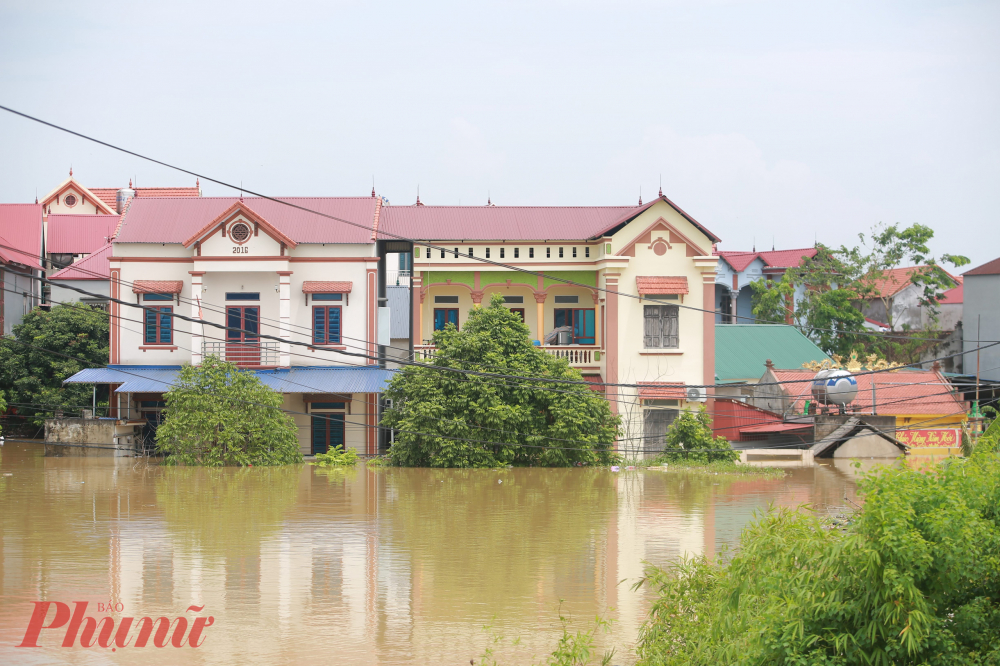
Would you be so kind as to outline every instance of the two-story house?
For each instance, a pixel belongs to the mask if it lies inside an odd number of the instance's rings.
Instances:
[[[728,324],[776,323],[780,322],[757,322],[752,311],[752,292],[751,283],[760,280],[780,280],[788,269],[800,266],[804,259],[814,257],[817,252],[816,247],[803,249],[760,251],[717,251],[719,259],[716,277],[715,295],[716,322]],[[805,295],[805,287],[797,284],[794,297],[796,304]]]
[[[452,323],[461,329],[469,311],[500,292],[509,308],[521,317],[544,352],[563,358],[603,389],[614,411],[622,415],[625,427],[621,448],[655,448],[678,411],[708,399],[710,392],[694,387],[714,383],[715,274],[719,259],[711,253],[719,238],[662,195],[645,205],[621,207],[394,206],[385,208],[379,230],[432,243],[436,248],[415,246],[412,262],[412,325],[417,359],[433,360],[432,332]],[[481,260],[504,263],[497,267]]]
[[[284,407],[296,421],[302,453],[324,452],[338,443],[368,455],[378,451],[378,396],[389,373],[379,365],[379,341],[388,346],[388,312],[383,310],[385,341],[379,339],[379,259],[374,233],[382,207],[379,197],[284,199],[298,208],[262,198],[135,198],[123,216],[109,256],[111,337],[109,367],[78,372],[71,382],[113,384],[113,415],[132,423],[148,423],[144,437],[150,440],[164,405],[163,399],[183,364],[199,365],[207,355],[216,355],[256,373],[265,384],[284,395]]]

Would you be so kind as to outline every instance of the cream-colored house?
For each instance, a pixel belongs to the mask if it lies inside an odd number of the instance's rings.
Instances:
[[[429,242],[437,248],[415,247],[413,261],[413,309],[414,345],[418,358],[433,358],[432,332],[452,322],[461,328],[470,310],[500,292],[509,307],[520,314],[544,352],[564,358],[589,380],[602,384],[613,410],[622,415],[626,427],[620,448],[635,452],[662,447],[662,435],[678,411],[706,401],[712,392],[696,387],[714,383],[715,281],[718,258],[712,251],[718,238],[663,195],[644,205],[625,207],[478,207],[394,206],[385,208],[379,230]],[[479,260],[497,261],[524,271],[492,265]],[[638,387],[619,387],[614,384],[634,384]]]
[[[293,205],[351,222],[354,226],[264,198],[134,198],[123,218],[109,256],[111,296],[111,300],[110,366],[78,373],[72,382],[115,384],[114,415],[131,422],[148,423],[144,437],[150,438],[163,408],[163,395],[184,364],[200,364],[207,355],[215,355],[255,372],[265,384],[284,394],[284,405],[298,424],[301,450],[306,455],[340,444],[371,455],[378,449],[378,395],[389,372],[379,366],[378,257],[373,233],[383,202],[376,197],[284,199]]]

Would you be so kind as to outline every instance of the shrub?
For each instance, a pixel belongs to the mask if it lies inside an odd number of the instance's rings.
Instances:
[[[665,450],[655,459],[658,464],[682,461],[704,463],[714,461],[735,461],[739,459],[739,453],[731,449],[729,442],[723,437],[714,435],[711,419],[704,405],[700,405],[697,411],[682,411],[668,428],[665,439]]]
[[[327,453],[318,453],[315,457],[316,461],[311,464],[319,466],[339,466],[346,467],[353,466],[358,462],[359,458],[357,452],[353,449],[344,450],[342,445],[338,444],[336,447],[330,448]]]

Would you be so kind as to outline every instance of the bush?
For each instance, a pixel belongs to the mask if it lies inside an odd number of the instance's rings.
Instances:
[[[807,512],[784,508],[772,511],[745,529],[738,550],[730,559],[689,558],[663,570],[650,568],[644,581],[658,593],[637,648],[643,664],[855,664],[1000,665],[1000,455],[986,445],[967,459],[950,459],[927,473],[901,468],[879,468],[859,484],[866,503],[847,524],[833,524]]]
[[[158,450],[168,455],[168,462],[194,465],[217,466],[276,465],[302,462],[295,423],[282,409],[282,396],[263,385],[253,373],[241,371],[233,364],[225,362],[214,356],[207,356],[201,366],[187,366],[182,369],[172,389],[166,395],[165,422],[158,428],[156,437]]]
[[[344,450],[342,445],[338,445],[329,449],[327,453],[319,453],[314,456],[316,460],[312,465],[323,466],[335,466],[348,467],[353,466],[358,462],[359,458],[357,452],[353,449]]]
[[[654,459],[657,464],[685,461],[696,463],[705,463],[715,461],[726,461],[733,462],[739,459],[739,453],[731,449],[729,442],[723,437],[713,435],[711,418],[703,404],[695,411],[682,411],[668,428],[665,439],[665,450]]]
[[[504,305],[502,296],[495,294],[488,308],[473,309],[461,332],[451,325],[433,335],[438,351],[433,365],[516,376],[515,380],[445,371],[437,367],[411,366],[395,374],[385,393],[394,406],[386,411],[381,425],[398,430],[389,455],[396,465],[430,467],[494,467],[508,465],[564,466],[577,464],[608,464],[616,458],[612,450],[617,434],[619,418],[611,413],[609,403],[582,381],[582,375],[564,360],[554,358],[532,344],[527,326]],[[581,384],[554,384],[530,379],[536,377],[575,380]]]

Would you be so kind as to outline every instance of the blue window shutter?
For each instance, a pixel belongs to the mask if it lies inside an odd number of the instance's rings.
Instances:
[[[154,309],[147,309],[145,312],[145,334],[144,339],[146,344],[155,344],[157,341],[156,322],[157,314]]]
[[[227,330],[230,329],[242,329],[242,315],[240,307],[229,307],[227,310],[227,327],[226,336],[227,340],[240,341],[242,336],[239,330]]]
[[[172,307],[162,307],[160,317],[160,338],[159,342],[164,343],[172,343]]]
[[[327,421],[330,433],[329,446],[332,449],[339,445],[346,450],[345,440],[345,427],[343,414],[331,414],[327,416],[332,420]]]
[[[329,313],[328,342],[332,344],[339,344],[341,341],[341,333],[340,308],[336,307],[331,307],[328,309]]]
[[[326,340],[325,326],[326,322],[326,309],[321,307],[316,307],[314,310],[314,336],[313,340],[314,344],[324,344]]]
[[[328,423],[326,419],[314,416],[312,419],[312,444],[311,449],[313,454],[327,452],[327,433]]]

